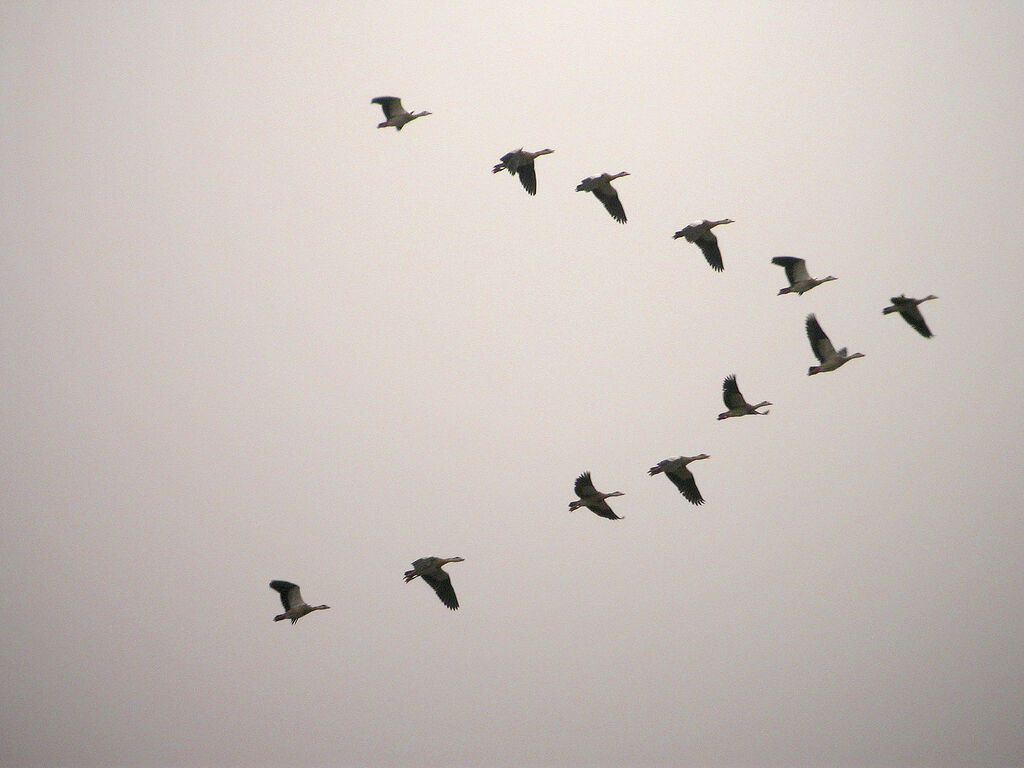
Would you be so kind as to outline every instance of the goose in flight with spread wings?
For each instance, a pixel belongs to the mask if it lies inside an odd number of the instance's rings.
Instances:
[[[614,513],[604,499],[625,495],[621,492],[617,491],[609,493],[602,493],[597,491],[591,479],[591,475],[589,471],[577,476],[574,486],[575,492],[580,499],[569,503],[569,510],[574,511],[584,506],[597,515],[609,519],[616,520],[622,518]]]
[[[413,568],[404,573],[404,580],[406,584],[418,576],[430,585],[445,606],[452,610],[457,610],[459,606],[458,599],[451,583],[449,574],[443,570],[443,566],[449,563],[463,562],[464,558],[460,557],[442,558],[432,556],[418,559],[412,562]]]
[[[274,621],[289,619],[293,625],[300,618],[314,611],[327,609],[331,606],[324,605],[310,606],[304,601],[301,595],[299,586],[286,581],[276,580],[270,582],[270,587],[279,593],[285,612],[274,617]]]
[[[691,457],[681,456],[660,461],[657,465],[648,469],[648,475],[653,476],[660,473],[664,473],[686,499],[697,506],[705,502],[696,484],[695,479],[687,465],[695,461],[711,458],[704,453]]]
[[[755,405],[748,404],[738,387],[735,375],[730,375],[723,380],[723,398],[727,411],[719,414],[717,418],[721,420],[732,417],[738,417],[746,415],[767,415],[769,411],[760,412],[756,409],[774,404],[765,400]]]
[[[374,97],[370,102],[381,105],[386,119],[376,127],[380,128],[393,127],[398,131],[408,123],[417,118],[432,114],[429,110],[416,113],[410,113],[403,108],[400,98],[391,96]]]
[[[828,372],[836,370],[850,360],[865,356],[861,353],[847,354],[847,348],[843,347],[837,351],[828,337],[822,329],[813,313],[806,317],[806,329],[812,350],[819,361],[821,365],[809,367],[808,375],[813,375],[823,372]]]
[[[518,176],[525,190],[531,195],[536,195],[537,186],[534,159],[540,156],[553,153],[552,149],[544,149],[534,152],[526,151],[522,148],[502,155],[499,163],[494,166],[492,173],[498,173],[502,170],[507,170],[513,176]]]
[[[784,267],[789,286],[779,290],[778,295],[793,293],[800,295],[826,282],[839,279],[831,275],[820,279],[811,278],[807,270],[805,260],[801,258],[782,256],[778,256],[771,260],[773,264]]]
[[[902,293],[900,296],[891,298],[892,305],[883,309],[883,314],[899,313],[908,324],[926,338],[931,338],[933,334],[928,327],[919,308],[920,303],[939,298],[933,294],[921,299],[908,298]]]
[[[618,178],[630,175],[627,171],[623,171],[616,174],[603,173],[599,176],[591,177],[582,180],[576,188],[576,191],[592,192],[603,205],[611,216],[620,223],[626,223],[627,219],[622,205],[619,199],[617,191],[612,187],[610,182]]]
[[[704,220],[690,224],[674,234],[673,239],[685,238],[688,242],[697,244],[709,265],[716,271],[724,271],[724,266],[717,238],[711,230],[716,226],[734,223],[730,218],[721,220]]]

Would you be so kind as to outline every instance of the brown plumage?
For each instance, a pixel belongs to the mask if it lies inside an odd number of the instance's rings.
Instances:
[[[599,176],[586,178],[576,187],[576,191],[592,192],[603,205],[610,215],[617,221],[624,224],[627,220],[625,212],[619,199],[617,191],[612,187],[610,182],[618,178],[631,175],[624,171],[616,174],[603,173]]]
[[[695,479],[687,465],[695,461],[711,458],[706,453],[691,457],[681,456],[663,460],[648,470],[649,475],[653,476],[660,473],[664,473],[686,499],[697,506],[705,502],[696,484]]]
[[[725,224],[734,223],[730,218],[721,220],[704,220],[690,224],[674,234],[673,239],[685,238],[688,242],[695,243],[700,249],[708,264],[716,271],[724,271],[724,265],[717,238],[711,230],[717,226]]]
[[[457,610],[460,606],[449,576],[443,569],[444,564],[465,561],[462,557],[441,558],[432,556],[418,559],[412,563],[413,568],[404,573],[404,581],[407,583],[419,576],[430,585],[445,606],[452,610]]]
[[[883,314],[899,313],[907,323],[925,338],[931,338],[933,335],[927,325],[919,308],[920,303],[938,298],[937,296],[931,295],[921,299],[909,298],[902,294],[891,298],[892,305],[883,309]]]
[[[498,173],[502,170],[507,170],[512,176],[518,176],[525,190],[531,195],[536,195],[537,188],[536,175],[534,164],[535,157],[553,153],[552,149],[545,149],[534,152],[530,152],[520,149],[507,153],[500,158],[500,162],[494,166],[492,173]]]
[[[597,491],[591,479],[589,470],[577,477],[573,488],[580,500],[569,502],[569,511],[575,511],[581,507],[585,507],[597,515],[608,519],[617,520],[622,518],[614,513],[604,499],[625,495],[621,492],[617,491],[609,493],[602,493]]]

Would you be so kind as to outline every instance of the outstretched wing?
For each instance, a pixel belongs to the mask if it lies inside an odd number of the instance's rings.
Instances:
[[[446,572],[439,568],[429,572],[421,574],[421,578],[431,586],[442,602],[447,607],[452,610],[457,610],[459,606],[458,600],[449,576]]]
[[[396,115],[405,113],[406,111],[402,106],[400,98],[388,96],[378,97],[371,100],[371,103],[375,103],[381,105],[386,119],[389,120]]]
[[[809,341],[813,352],[820,363],[824,363],[835,355],[835,350],[833,345],[822,329],[814,314],[809,314],[806,319],[806,329]]]
[[[912,303],[906,304],[899,307],[899,312],[906,322],[926,338],[930,338],[933,334],[928,327],[918,306]]]
[[[784,256],[779,256],[772,259],[772,263],[784,267],[787,279],[791,285],[801,282],[810,280],[809,272],[807,272],[805,260],[800,258]]]
[[[716,235],[715,236],[710,230],[705,233],[701,233],[695,240],[708,264],[716,271],[720,272],[724,270],[724,266]]]
[[[531,160],[518,165],[517,173],[524,188],[530,195],[536,195],[536,175],[534,162]]]
[[[575,492],[581,499],[596,495],[597,491],[591,480],[591,474],[588,470],[576,478],[574,488]]]
[[[705,502],[696,484],[695,479],[687,467],[683,467],[678,469],[667,471],[666,474],[671,481],[685,498],[692,503],[699,506]]]
[[[289,611],[293,607],[303,603],[299,587],[296,585],[286,581],[277,580],[270,582],[270,587],[279,593],[285,612]]]
[[[593,194],[598,198],[612,217],[620,223],[626,223],[627,218],[617,193],[610,185],[602,185],[592,189]]]
[[[726,406],[730,410],[747,405],[747,404],[738,387],[735,375],[729,375],[723,382],[723,399]]]
[[[614,513],[605,500],[602,500],[585,506],[598,516],[609,519],[617,520],[622,518]]]

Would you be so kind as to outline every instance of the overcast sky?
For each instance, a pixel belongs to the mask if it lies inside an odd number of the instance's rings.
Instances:
[[[1017,766],[1024,764],[1024,552],[1021,388],[1024,171],[1024,6],[1018,3],[520,3],[492,10],[485,3],[55,3],[0,5],[0,537],[1,541],[0,766],[112,766]],[[403,585],[402,572],[424,555],[465,557],[449,568],[462,608],[450,613],[421,581]],[[867,356],[815,378],[803,320],[812,311],[835,343]],[[707,504],[695,507],[647,468],[666,457],[704,453],[693,471]],[[673,231],[698,218],[724,218],[721,275]],[[624,521],[567,511],[575,476],[589,469]],[[630,171],[615,183],[630,221],[621,226],[575,185],[585,176]],[[719,421],[722,378],[734,372],[747,399],[772,401],[770,416]],[[772,256],[804,256],[813,275],[839,277],[801,297],[775,295],[786,282]],[[537,197],[491,165],[515,148],[556,150],[537,161]],[[333,608],[281,624],[271,578],[299,582],[307,601]],[[933,340],[880,310],[899,293],[940,296],[923,306]],[[378,129],[381,94],[433,113],[397,131]]]

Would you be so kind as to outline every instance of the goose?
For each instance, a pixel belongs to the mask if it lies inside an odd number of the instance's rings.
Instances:
[[[718,415],[719,420],[747,415],[767,415],[769,411],[759,412],[758,408],[773,405],[770,401],[763,401],[755,405],[749,404],[742,395],[738,387],[735,375],[730,375],[724,379],[722,387],[723,391],[723,398],[725,405],[728,410]]]
[[[418,559],[412,562],[413,568],[404,573],[404,581],[407,583],[420,576],[424,581],[430,585],[445,606],[452,610],[460,608],[456,594],[452,586],[449,574],[443,570],[443,566],[449,563],[463,562],[464,558],[460,557],[442,558],[432,556]]]
[[[715,220],[704,220],[692,223],[674,234],[673,239],[685,238],[688,242],[697,244],[709,265],[716,271],[720,272],[724,270],[722,257],[715,234],[711,231],[714,227],[735,222],[731,219]]]
[[[931,338],[933,335],[927,325],[919,308],[920,303],[939,298],[933,294],[921,299],[908,298],[902,293],[900,296],[891,298],[892,305],[883,309],[883,314],[899,313],[908,324],[926,338]]]
[[[275,580],[270,582],[269,586],[279,593],[285,612],[274,617],[274,622],[289,619],[293,624],[305,615],[315,611],[329,609],[328,605],[309,606],[303,599],[298,585],[285,581]]]
[[[553,153],[552,149],[543,149],[536,152],[525,151],[522,147],[517,150],[507,153],[500,158],[500,162],[494,166],[492,173],[498,173],[502,170],[507,170],[513,176],[518,176],[525,190],[531,195],[536,195],[536,176],[534,164],[535,157]]]
[[[403,126],[417,118],[432,114],[429,110],[416,113],[410,113],[403,108],[399,97],[383,96],[372,99],[371,103],[381,104],[386,120],[378,125],[377,128],[395,127],[398,132]]]
[[[823,372],[834,371],[850,360],[865,356],[859,352],[848,355],[846,346],[836,351],[828,336],[823,331],[813,312],[806,317],[806,329],[812,350],[821,364],[817,366],[811,366],[808,371],[808,376]]]
[[[579,496],[579,500],[569,502],[569,510],[574,511],[580,508],[585,507],[599,516],[613,520],[624,519],[614,513],[605,500],[611,497],[624,496],[622,492],[617,491],[609,493],[598,492],[592,482],[589,470],[577,477],[574,486],[575,493]]]
[[[779,290],[778,295],[793,293],[800,295],[826,282],[839,279],[831,275],[821,279],[811,278],[806,268],[806,263],[804,259],[785,256],[777,256],[770,261],[774,264],[784,267],[786,276],[789,282],[789,286]]]
[[[619,223],[626,223],[627,218],[617,193],[610,182],[618,178],[630,175],[629,172],[623,171],[616,174],[603,173],[599,176],[584,178],[576,188],[576,191],[592,192],[604,206],[610,215]]]
[[[698,489],[694,478],[687,465],[695,461],[711,458],[703,453],[692,457],[681,456],[660,461],[657,465],[648,469],[648,475],[653,476],[660,473],[664,473],[686,499],[697,506],[705,502]]]

